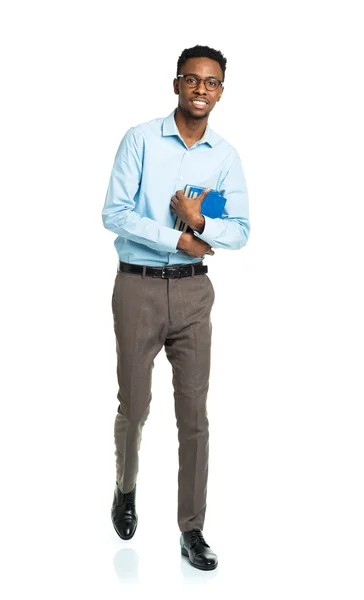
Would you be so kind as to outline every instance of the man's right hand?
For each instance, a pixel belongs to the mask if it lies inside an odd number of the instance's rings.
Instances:
[[[211,246],[206,242],[196,236],[192,233],[188,232],[183,232],[180,237],[177,244],[177,248],[182,250],[190,256],[202,258],[206,254],[210,255],[214,255],[214,252]]]

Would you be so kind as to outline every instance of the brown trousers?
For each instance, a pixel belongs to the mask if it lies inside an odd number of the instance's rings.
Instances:
[[[197,528],[202,530],[205,518],[208,471],[209,437],[207,409],[206,404],[209,384],[211,340],[212,326],[210,316],[215,297],[213,285],[206,274],[171,279],[157,278],[118,271],[115,280],[112,298],[112,306],[116,339],[118,391],[117,397],[119,402],[114,429],[116,465],[116,480],[121,491],[125,493],[131,491],[136,483],[139,463],[138,456],[142,434],[142,429],[150,410],[152,374],[155,358],[164,345],[167,358],[172,366],[175,410],[179,441],[178,504],[177,522],[181,532]]]

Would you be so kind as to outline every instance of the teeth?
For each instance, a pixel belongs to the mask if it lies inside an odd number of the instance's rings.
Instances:
[[[200,104],[206,104],[206,102],[202,101],[192,101],[193,103]]]

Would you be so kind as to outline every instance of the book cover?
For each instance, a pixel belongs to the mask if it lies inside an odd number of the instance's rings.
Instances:
[[[201,214],[213,218],[221,218],[227,200],[216,190],[211,189],[201,204]],[[190,198],[197,198],[205,188],[203,187],[187,184],[184,189],[184,195]],[[182,232],[193,232],[193,230],[184,222],[178,217],[177,217],[174,228]]]

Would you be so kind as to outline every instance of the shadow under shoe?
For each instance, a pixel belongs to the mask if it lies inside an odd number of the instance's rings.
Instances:
[[[111,511],[111,516],[114,527],[119,537],[125,540],[128,540],[132,538],[135,532],[138,522],[138,518],[135,505],[136,485],[134,486],[133,490],[127,493],[121,492],[117,483],[116,483]]]
[[[202,570],[211,570],[216,568],[218,564],[217,556],[211,549],[204,539],[201,530],[197,529],[189,531],[181,532],[180,541],[182,555],[187,556],[191,565]]]

